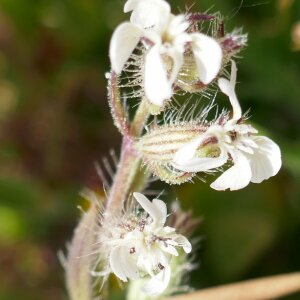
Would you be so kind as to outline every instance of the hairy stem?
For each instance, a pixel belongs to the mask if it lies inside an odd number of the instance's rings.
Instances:
[[[169,300],[241,300],[260,300],[277,299],[284,296],[300,291],[300,272],[296,272],[298,273],[293,273],[251,280],[238,283],[230,284],[213,288],[210,288],[189,294],[186,294],[169,298]]]
[[[133,121],[131,125],[130,131],[131,135],[135,137],[139,137],[141,134],[147,120],[148,120],[149,114],[149,108],[148,101],[144,96],[139,106],[134,117]]]
[[[110,216],[110,215],[121,212],[125,201],[131,193],[139,190],[134,190],[135,188],[142,189],[146,183],[148,176],[142,168],[140,158],[133,148],[134,139],[140,136],[147,121],[149,116],[149,113],[146,99],[142,100],[136,112],[132,122],[129,127],[124,111],[124,107],[120,107],[121,103],[119,94],[118,81],[115,73],[112,72],[109,86],[110,104],[113,117],[118,128],[123,135],[120,160],[116,174],[115,174],[112,186],[109,192],[108,199],[106,206],[106,215]]]
[[[129,130],[128,119],[122,103],[121,100],[120,93],[118,85],[118,77],[117,75],[113,70],[109,76],[108,87],[108,94],[109,104],[114,123],[122,135],[127,135],[129,134]]]
[[[132,191],[132,187],[137,173],[140,171],[141,165],[140,159],[132,149],[132,143],[131,139],[125,136],[122,143],[121,154],[120,160],[116,174],[111,188],[109,192],[108,198],[105,211],[107,215],[117,214],[122,211],[123,204],[129,195]]]

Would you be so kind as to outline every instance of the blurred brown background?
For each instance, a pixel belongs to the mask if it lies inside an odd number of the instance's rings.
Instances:
[[[0,300],[28,299],[33,300],[67,299],[64,285],[63,270],[57,258],[57,253],[71,237],[80,213],[75,207],[82,202],[78,192],[85,186],[101,190],[101,184],[93,164],[112,149],[118,149],[120,137],[110,118],[106,97],[106,81],[103,73],[109,70],[108,49],[110,36],[114,28],[129,16],[122,13],[124,2],[119,0],[0,0],[0,246]],[[198,0],[194,1],[170,1],[175,13],[194,3],[193,10],[216,12],[220,10],[224,14],[227,31],[243,26],[245,32],[249,32],[249,46],[240,56],[238,94],[244,111],[251,107],[252,122],[264,133],[270,136],[281,146],[284,165],[278,176],[258,185],[252,184],[242,191],[222,193],[209,189],[209,185],[199,181],[194,185],[188,184],[176,189],[185,208],[193,208],[195,214],[205,219],[197,232],[202,237],[197,258],[200,264],[199,270],[193,273],[191,280],[193,287],[200,288],[249,278],[300,270],[300,87],[300,2],[295,0],[247,1]],[[299,299],[300,295],[296,295],[285,299]]]

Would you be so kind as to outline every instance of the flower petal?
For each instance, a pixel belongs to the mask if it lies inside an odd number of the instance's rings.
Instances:
[[[137,266],[133,256],[129,253],[129,251],[128,247],[124,246],[119,246],[112,249],[109,259],[111,268],[113,273],[124,282],[127,282],[127,278],[132,279],[138,279],[139,277]]]
[[[109,54],[111,62],[112,68],[117,74],[121,73],[122,69],[140,40],[142,33],[142,29],[135,25],[128,22],[124,22],[117,27],[112,36],[110,44]]]
[[[224,78],[219,78],[218,83],[220,89],[224,94],[228,96],[233,109],[233,115],[232,120],[237,120],[241,118],[242,116],[242,111],[238,100],[235,91],[236,80],[237,70],[236,64],[232,59],[231,72],[231,76],[230,81]]]
[[[239,151],[231,151],[230,153],[233,159],[234,165],[226,171],[216,180],[210,185],[214,189],[219,190],[223,190],[230,189],[231,191],[236,190],[243,188],[248,185],[251,179],[251,171],[250,164],[246,156]]]
[[[195,157],[196,151],[203,141],[205,141],[210,135],[209,131],[207,134],[205,132],[201,137],[196,138],[179,149],[176,153],[174,157],[172,165],[177,169],[186,172],[200,172],[207,171],[212,169],[217,168],[225,164],[228,158],[226,151],[221,149],[221,152],[219,156],[215,158],[207,157]]]
[[[198,137],[187,143],[178,150],[175,154],[173,161],[174,165],[178,166],[182,166],[190,162],[190,160],[194,158],[197,149],[201,144],[208,136],[205,132],[204,134]]]
[[[164,269],[156,275],[151,278],[145,285],[143,288],[143,289],[148,295],[155,296],[161,294],[167,287],[169,283],[171,276],[171,270],[169,266],[167,265],[168,266],[164,266]]]
[[[149,28],[157,26],[162,28],[168,18],[167,17],[170,13],[171,9],[169,4],[163,0],[128,0],[125,4],[124,8],[124,12],[132,11],[131,17],[130,19],[132,23],[142,27],[143,28]]]
[[[178,252],[174,246],[167,244],[166,245],[163,243],[162,242],[160,246],[162,250],[174,256],[178,256],[179,255]]]
[[[177,38],[185,37],[185,39],[188,35],[185,36],[184,34],[185,32],[188,28],[190,24],[187,20],[186,22],[186,16],[182,14],[183,15],[176,15],[178,16],[171,15],[170,18],[168,29],[168,35],[174,38],[179,37]],[[190,40],[190,37],[187,38]]]
[[[164,223],[166,219],[167,210],[166,205],[163,201],[158,199],[154,199],[152,203],[147,197],[146,198],[143,194],[134,192],[133,195],[138,202],[141,206],[150,216],[153,220],[154,223]]]
[[[152,47],[146,55],[145,60],[144,82],[145,88],[145,93],[150,102],[159,106],[163,105],[164,100],[170,99],[173,93],[171,85],[167,77],[167,72],[163,63],[159,50],[159,45],[155,45],[157,46]]]
[[[141,4],[141,0],[129,0],[125,3],[124,8],[124,13],[127,13],[135,9],[140,2]]]
[[[281,157],[281,153],[280,149],[277,144],[270,139],[266,137],[262,136],[257,136],[253,138],[255,142],[258,146],[254,151],[254,155],[247,155],[248,159],[250,160],[250,164],[252,172],[252,176],[251,181],[255,183],[260,183],[265,180],[277,174],[280,169],[282,164]]]
[[[167,207],[164,201],[163,201],[159,199],[153,199],[152,204],[158,209],[160,213],[159,222],[163,225],[165,224],[167,216]]]
[[[203,172],[214,169],[220,167],[226,163],[228,158],[226,154],[221,154],[221,155],[215,158],[206,157],[189,159],[189,161],[182,165],[172,164],[176,169],[186,172]]]
[[[181,68],[183,63],[183,50],[181,53],[180,49],[171,48],[167,53],[170,58],[172,58],[173,65],[172,66],[172,70],[170,76],[170,83],[172,84],[174,83]]]
[[[195,59],[198,70],[198,75],[201,81],[205,84],[209,84],[218,74],[221,67],[222,59],[222,51],[221,47],[215,39],[204,34],[198,33],[194,33],[190,35],[193,41],[192,46]]]
[[[187,238],[182,235],[176,235],[178,236],[174,239],[178,244],[178,246],[181,246],[186,253],[190,253],[192,249],[192,246],[190,242],[189,242]]]
[[[177,230],[175,228],[167,226],[166,226],[161,230],[165,233],[163,234],[169,234],[174,232]]]

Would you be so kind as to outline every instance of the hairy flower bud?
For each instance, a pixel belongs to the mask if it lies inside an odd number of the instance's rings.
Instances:
[[[195,122],[182,122],[178,124],[166,124],[155,128],[140,138],[135,145],[136,150],[140,153],[145,164],[150,171],[162,180],[172,184],[180,184],[191,179],[195,174],[188,172],[177,170],[171,165],[175,154],[181,147],[206,131],[206,126]]]
[[[152,130],[139,139],[136,145],[137,150],[142,153],[144,160],[153,161],[170,162],[178,149],[191,140],[196,137],[200,134],[206,131],[205,126],[195,123],[185,123],[183,122],[177,125],[165,125],[157,127]]]
[[[241,51],[247,46],[248,36],[247,34],[243,34],[241,30],[235,30],[232,32],[227,34],[219,40],[223,51],[223,64],[227,64],[233,57]]]

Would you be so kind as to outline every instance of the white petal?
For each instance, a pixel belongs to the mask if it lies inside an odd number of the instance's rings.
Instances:
[[[174,232],[177,230],[175,228],[167,226],[166,225],[163,229],[164,234],[169,234]]]
[[[131,11],[135,9],[140,2],[141,4],[141,0],[129,0],[125,3],[124,8],[124,13],[130,12]]]
[[[172,165],[177,169],[186,172],[200,172],[207,171],[212,169],[217,168],[225,164],[228,158],[226,151],[222,148],[220,148],[221,152],[219,156],[215,158],[207,157],[195,157],[196,151],[201,144],[203,142],[212,135],[213,137],[214,131],[218,132],[214,128],[210,128],[207,132],[189,142],[180,148],[175,154]]]
[[[280,169],[282,164],[281,157],[281,153],[280,149],[277,144],[268,138],[263,136],[254,137],[254,141],[258,146],[258,148],[254,150],[254,155],[247,155],[250,160],[250,164],[252,172],[252,176],[251,181],[255,183],[260,183],[265,180],[277,174]]]
[[[173,163],[172,165],[177,169],[186,172],[203,172],[214,169],[220,167],[226,163],[228,158],[227,154],[221,154],[221,155],[215,158],[204,157],[202,158],[195,158],[191,159],[187,162],[184,164],[180,165]]]
[[[170,49],[167,53],[169,57],[171,57],[173,62],[171,75],[169,80],[170,84],[173,84],[176,79],[179,72],[183,63],[183,50],[181,53],[181,49],[171,49],[171,52]]]
[[[208,138],[208,135],[204,133],[204,134],[198,137],[187,143],[183,146],[176,152],[173,160],[174,164],[175,165],[182,166],[188,163],[189,163],[189,161],[195,157],[196,152],[198,148],[204,140]]]
[[[117,74],[121,73],[122,69],[140,40],[142,34],[142,30],[137,26],[128,22],[126,22],[119,25],[114,32],[111,39],[109,52],[112,68]]]
[[[175,239],[175,241],[179,244],[177,245],[181,246],[186,253],[190,253],[192,249],[192,245],[191,244],[186,237],[182,236],[183,235],[178,235]]]
[[[111,251],[109,259],[110,263],[110,268],[111,266],[112,271],[116,276],[122,280],[122,281],[127,282],[127,277],[124,271],[123,271],[121,258],[119,254],[120,250],[120,247],[116,247]]]
[[[253,137],[249,136],[251,137],[244,137],[242,141],[245,146],[250,147],[255,149],[259,147],[258,146],[254,140]]]
[[[143,28],[160,27],[164,27],[168,20],[168,16],[171,10],[170,5],[166,1],[160,0],[128,0],[124,7],[124,12],[133,11],[130,18],[131,22]]]
[[[190,35],[193,41],[192,46],[194,55],[198,70],[198,74],[200,79],[204,84],[208,84],[216,77],[220,70],[222,61],[222,50],[220,46],[216,40],[206,35],[199,33],[194,33]]]
[[[252,148],[242,144],[238,144],[237,147],[237,149],[247,153],[249,154],[253,154],[254,152],[254,150]]]
[[[162,250],[174,256],[178,256],[179,255],[175,247],[171,245],[164,245],[163,243],[160,245]]]
[[[144,76],[145,92],[146,96],[149,100],[151,102],[156,105],[161,106],[163,105],[164,100],[170,99],[173,93],[171,85],[167,77],[167,72],[166,70],[159,52],[159,46],[157,45],[152,47],[146,55],[145,60],[145,72]]]
[[[232,106],[233,110],[233,115],[232,120],[237,120],[241,118],[242,116],[242,111],[238,100],[235,91],[236,80],[237,70],[236,64],[232,59],[231,72],[231,77],[229,82],[226,78],[221,78],[218,80],[218,84],[220,89],[224,94],[228,96]]]
[[[169,283],[171,276],[171,270],[169,266],[167,265],[168,266],[164,266],[164,269],[156,275],[151,278],[145,285],[143,288],[144,291],[148,294],[152,296],[155,296],[161,294],[167,287]]]
[[[125,246],[119,246],[117,247],[116,247],[111,251],[109,259],[111,268],[113,273],[124,282],[127,282],[127,278],[132,279],[138,279],[139,277],[136,263],[133,256],[129,252],[129,248]]]
[[[245,156],[239,151],[231,151],[231,157],[232,155],[234,165],[226,171],[216,180],[210,185],[214,189],[219,190],[223,190],[230,189],[231,191],[236,190],[243,188],[248,185],[251,179],[251,171],[250,164],[246,156]]]
[[[137,264],[140,270],[144,271],[145,272],[151,276],[154,276],[153,269],[154,269],[156,264],[157,264],[157,261],[153,261],[153,257],[152,252],[150,255],[148,250],[145,245],[143,249],[138,257]]]
[[[162,37],[160,33],[156,30],[152,28],[148,29],[143,32],[143,36],[146,40],[150,40],[154,45],[162,45]],[[145,47],[147,48],[149,47],[148,42],[145,42]]]
[[[167,215],[167,207],[164,201],[163,201],[159,199],[153,199],[152,203],[158,210],[160,212],[159,221],[162,225],[164,225],[166,221]]]
[[[172,36],[173,37],[180,37],[188,28],[190,24],[186,20],[186,16],[184,15],[179,15],[175,16],[173,14],[170,18],[170,22],[168,28],[168,35]]]
[[[154,223],[164,223],[166,218],[167,211],[166,204],[162,201],[158,199],[153,199],[154,203],[149,200],[143,194],[134,192],[133,195],[138,202],[141,206],[150,216],[153,220]]]
[[[229,123],[229,127],[233,128],[231,129],[227,129],[229,130],[233,130],[240,134],[246,134],[246,135],[250,133],[254,134],[258,133],[258,130],[257,130],[250,125],[248,124],[232,124],[230,125]]]

